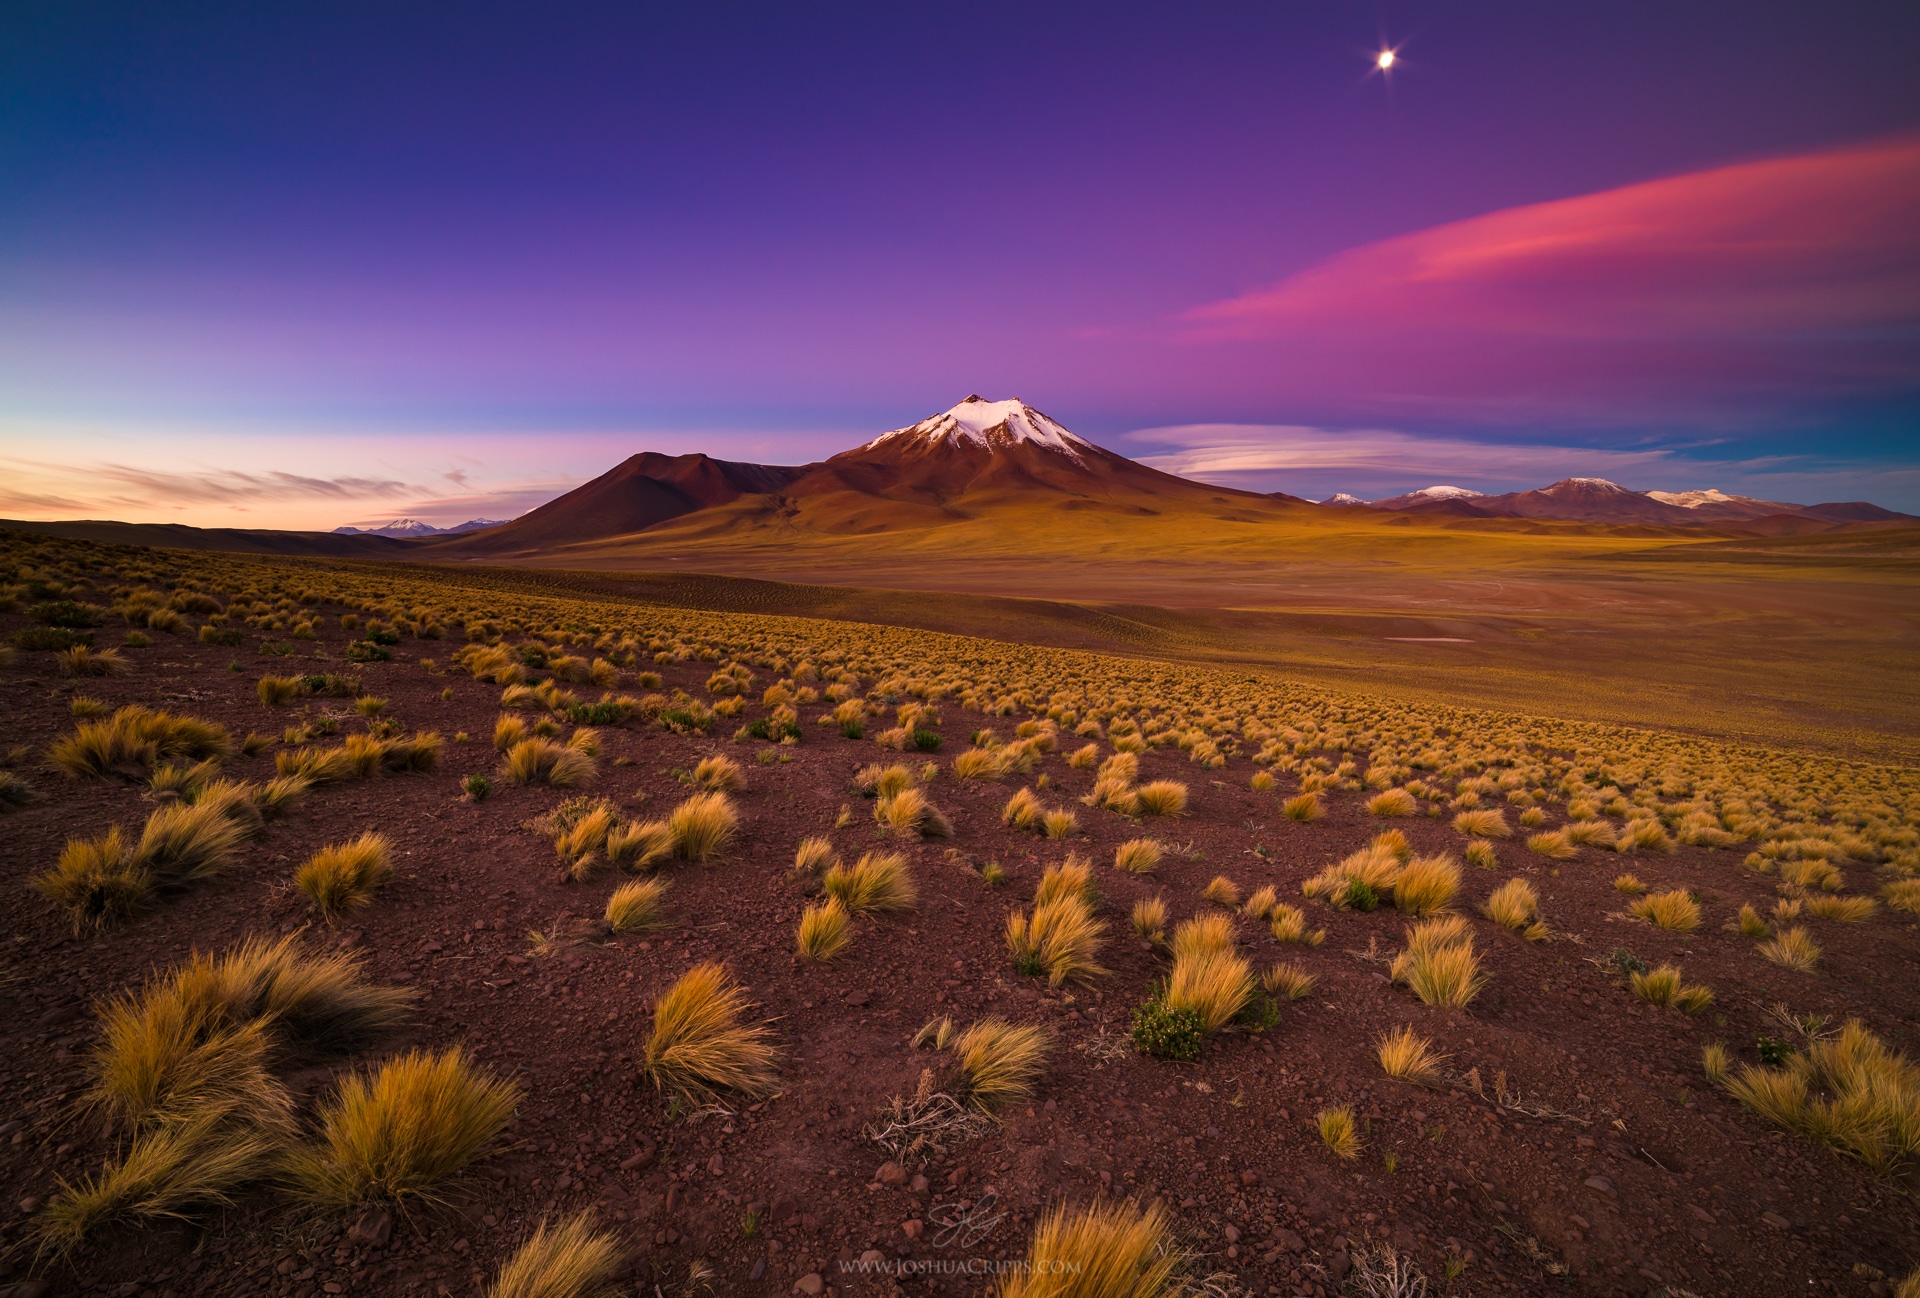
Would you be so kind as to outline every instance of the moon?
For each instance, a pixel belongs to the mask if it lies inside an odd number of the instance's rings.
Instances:
[[[1396,56],[1393,50],[1387,49],[1380,52],[1377,57],[1376,64],[1380,70],[1385,71],[1392,68],[1396,60]]]

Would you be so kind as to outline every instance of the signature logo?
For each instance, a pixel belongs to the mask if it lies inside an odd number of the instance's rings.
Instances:
[[[970,1247],[986,1237],[1007,1215],[1003,1212],[994,1212],[997,1202],[997,1192],[989,1191],[980,1199],[964,1209],[959,1204],[931,1209],[928,1215],[929,1221],[939,1229],[930,1243],[937,1248],[953,1246],[964,1248]]]

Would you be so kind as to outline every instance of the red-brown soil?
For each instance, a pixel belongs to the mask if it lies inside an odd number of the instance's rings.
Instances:
[[[0,1172],[6,1245],[28,1239],[29,1207],[101,1164],[109,1144],[70,1114],[94,1034],[90,1004],[199,949],[308,928],[308,941],[361,948],[374,975],[419,988],[418,1014],[372,1052],[291,1078],[301,1095],[323,1094],[332,1073],[410,1046],[460,1042],[528,1086],[507,1150],[479,1165],[453,1205],[400,1220],[384,1248],[351,1241],[352,1219],[303,1218],[267,1189],[212,1219],[109,1239],[44,1272],[16,1247],[0,1285],[43,1276],[52,1295],[473,1294],[536,1220],[592,1204],[633,1246],[631,1288],[670,1295],[702,1257],[718,1294],[785,1294],[811,1273],[840,1293],[981,1293],[983,1263],[1019,1255],[1035,1213],[1051,1201],[1111,1194],[1163,1199],[1203,1264],[1259,1294],[1332,1293],[1350,1247],[1390,1240],[1417,1259],[1441,1293],[1885,1294],[1856,1263],[1897,1278],[1920,1259],[1913,1191],[1758,1121],[1704,1083],[1698,1052],[1717,1037],[1750,1062],[1770,1004],[1862,1019],[1896,1046],[1912,1049],[1920,937],[1909,917],[1885,912],[1860,927],[1811,922],[1827,952],[1815,976],[1779,970],[1721,927],[1742,901],[1771,906],[1768,881],[1737,869],[1737,853],[1691,849],[1628,860],[1591,849],[1556,869],[1503,842],[1499,872],[1466,870],[1465,910],[1516,873],[1534,881],[1556,940],[1534,945],[1475,918],[1492,982],[1466,1013],[1424,1008],[1362,953],[1399,945],[1401,917],[1309,909],[1326,943],[1285,949],[1248,922],[1241,940],[1260,963],[1298,959],[1320,982],[1268,1032],[1217,1037],[1194,1065],[1090,1049],[1117,1040],[1163,966],[1125,923],[1134,900],[1163,893],[1176,919],[1205,908],[1197,892],[1216,873],[1298,902],[1300,881],[1378,831],[1353,795],[1333,795],[1326,819],[1302,826],[1279,817],[1279,792],[1250,792],[1243,764],[1212,774],[1168,749],[1143,755],[1141,777],[1185,780],[1194,795],[1189,819],[1140,825],[1077,805],[1092,776],[1050,756],[1043,798],[1076,808],[1083,837],[1055,843],[1003,828],[998,809],[1018,784],[956,782],[947,766],[981,719],[947,702],[935,797],[957,837],[909,847],[922,897],[916,912],[859,924],[854,946],[829,968],[796,962],[790,951],[803,896],[785,878],[799,837],[826,832],[849,858],[880,842],[851,774],[895,754],[811,724],[788,764],[755,765],[757,747],[641,727],[608,728],[595,791],[630,815],[661,814],[687,792],[674,773],[719,750],[747,766],[743,833],[714,865],[672,867],[675,929],[647,940],[588,941],[531,959],[528,933],[599,915],[618,872],[565,884],[549,843],[523,826],[569,794],[503,784],[478,804],[459,796],[463,777],[493,771],[497,686],[418,665],[456,646],[407,641],[389,662],[356,669],[393,718],[451,737],[439,771],[317,788],[252,841],[243,866],[105,934],[78,936],[26,886],[72,836],[138,823],[151,808],[138,785],[77,782],[34,766],[78,695],[161,706],[276,735],[300,710],[261,707],[254,680],[292,665],[161,636],[124,678],[64,682],[46,654],[22,654],[3,675],[7,740],[36,749],[22,768],[45,798],[0,819],[6,964],[0,987]],[[1058,1039],[1033,1104],[903,1184],[882,1184],[860,1128],[930,1060],[906,1041],[930,1017],[989,1014],[1049,1023]],[[737,1113],[678,1119],[634,1065],[652,999],[692,962],[725,959],[777,1027],[787,1090]],[[1070,848],[1093,856],[1111,932],[1100,956],[1112,975],[1063,994],[1013,972],[1000,941],[1003,917]],[[289,874],[313,849],[372,828],[395,840],[397,875],[369,907],[334,927],[313,926]],[[1458,1074],[1477,1068],[1487,1095],[1389,1081],[1373,1059],[1375,1038],[1405,1022],[1434,1038]],[[1714,987],[1721,1021],[1644,1006],[1604,960],[1618,946]],[[1654,887],[1689,884],[1705,895],[1707,924],[1686,938],[1624,920],[1611,879],[1625,867]],[[1146,831],[1191,848],[1146,880],[1110,869],[1115,844]],[[1320,1145],[1311,1115],[1349,1101],[1366,1123],[1364,1155],[1344,1164]],[[991,1197],[980,1240],[935,1246],[935,1224]],[[1444,820],[1397,821],[1422,852],[1461,847]],[[950,1268],[924,1275],[860,1274],[861,1257]],[[947,858],[948,849],[1007,868],[999,890]],[[707,664],[666,667],[667,685],[699,692]],[[241,779],[270,776],[273,750],[231,765]],[[1493,1099],[1497,1073],[1529,1110],[1531,1117]],[[342,643],[336,626],[320,642],[337,667]],[[1450,1252],[1466,1270],[1441,1279]]]

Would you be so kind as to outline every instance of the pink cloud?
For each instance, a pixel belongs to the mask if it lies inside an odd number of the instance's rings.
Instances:
[[[1178,322],[1185,339],[1229,356],[1245,391],[1332,409],[1436,413],[1519,419],[1587,413],[1597,422],[1642,418],[1750,421],[1778,414],[1782,402],[1909,392],[1920,385],[1920,355],[1911,331],[1920,324],[1920,137],[1910,136],[1831,151],[1734,165],[1562,200],[1508,209],[1349,250],[1265,289],[1191,309]]]

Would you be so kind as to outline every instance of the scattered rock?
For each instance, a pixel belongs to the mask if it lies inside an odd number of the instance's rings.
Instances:
[[[650,1140],[639,1150],[622,1161],[619,1165],[620,1170],[624,1172],[639,1170],[651,1165],[656,1156],[657,1148]]]
[[[1689,1204],[1689,1210],[1694,1217],[1705,1224],[1716,1224],[1717,1220],[1713,1213],[1697,1205]]]
[[[30,1279],[0,1286],[0,1298],[47,1298],[51,1291],[50,1282],[42,1279]]]
[[[877,1249],[868,1249],[861,1254],[859,1260],[863,1267],[872,1267],[885,1264],[886,1259],[885,1254]]]
[[[748,1277],[749,1281],[758,1281],[764,1278],[767,1267],[766,1258],[756,1258],[749,1271]]]
[[[1351,1267],[1351,1261],[1348,1253],[1343,1249],[1334,1253],[1327,1262],[1327,1273],[1336,1285],[1344,1281]]]
[[[876,1174],[876,1178],[882,1185],[893,1186],[900,1186],[906,1184],[908,1178],[905,1169],[897,1163],[889,1161],[881,1166]]]
[[[871,993],[865,990],[857,990],[848,992],[844,999],[849,1006],[865,1006],[871,1001]]]
[[[722,1157],[719,1153],[715,1153],[710,1160],[707,1169],[709,1175],[717,1177],[723,1175],[724,1165]]]
[[[914,1174],[909,1186],[912,1193],[919,1194],[926,1194],[931,1186],[927,1177],[922,1174]]]
[[[1761,1214],[1762,1220],[1767,1224],[1781,1230],[1789,1229],[1792,1225],[1787,1218],[1769,1209]]]
[[[791,1291],[796,1294],[804,1295],[808,1298],[816,1298],[824,1292],[825,1286],[823,1278],[817,1273],[811,1272],[797,1279]]]
[[[42,1205],[42,1200],[37,1197],[30,1196],[22,1199],[18,1202],[18,1208],[23,1215],[31,1215],[39,1210]]]
[[[1597,1175],[1586,1178],[1584,1183],[1587,1187],[1610,1197],[1615,1196],[1615,1190],[1607,1178]]]
[[[1261,1179],[1258,1173],[1251,1169],[1243,1169],[1239,1175],[1240,1183],[1244,1186],[1250,1187],[1258,1185]]]
[[[22,1120],[14,1119],[0,1124],[0,1137],[9,1136],[23,1128],[24,1124]]]
[[[1237,1244],[1241,1237],[1241,1232],[1238,1227],[1229,1223],[1224,1229],[1223,1234],[1229,1244]]]
[[[422,943],[421,951],[428,954],[440,953],[444,949],[440,943],[431,939],[429,939]]]
[[[349,1230],[348,1238],[353,1242],[382,1248],[390,1241],[393,1223],[391,1214],[386,1210],[377,1208],[366,1211]]]
[[[1282,1228],[1275,1233],[1275,1241],[1289,1252],[1299,1254],[1305,1251],[1306,1245],[1301,1236],[1289,1229]]]
[[[901,1224],[901,1231],[910,1240],[918,1240],[924,1232],[924,1223],[918,1219],[911,1219]]]

